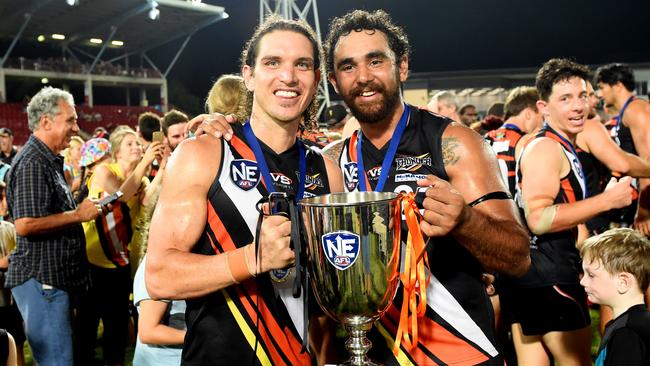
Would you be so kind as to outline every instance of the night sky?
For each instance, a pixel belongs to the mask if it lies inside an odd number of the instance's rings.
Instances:
[[[568,57],[587,65],[598,65],[611,62],[650,63],[650,0],[490,0],[318,0],[321,34],[325,39],[331,19],[353,9],[384,9],[407,31],[413,50],[409,66],[412,72],[434,72],[538,67],[552,57]],[[206,94],[214,81],[223,73],[239,73],[239,57],[244,44],[259,22],[259,0],[203,0],[208,3],[224,7],[231,17],[201,30],[194,35],[172,70],[168,79],[170,103],[192,114],[201,112]],[[12,53],[13,57],[23,56],[31,58],[61,55],[61,51],[52,44],[37,45],[27,42],[19,45]],[[33,95],[41,86],[38,80],[12,80],[6,81],[13,101],[21,101],[25,95]],[[95,87],[95,103],[126,105],[126,94],[123,88],[107,87]],[[164,70],[182,43],[181,39],[149,52],[150,57]],[[153,89],[147,92],[151,105],[159,104],[159,90]],[[83,85],[77,84],[71,90],[76,98],[83,98]],[[139,94],[137,90],[131,92],[131,103],[137,104]],[[8,47],[9,40],[1,40],[0,49]],[[307,0],[296,0],[302,6]],[[162,11],[161,17],[172,16]],[[309,21],[313,26],[313,17],[310,13]]]
[[[436,72],[441,71],[536,67],[552,57],[570,57],[581,63],[594,65],[617,61],[631,63],[650,62],[650,1],[560,0],[535,1],[531,0],[456,0],[452,1],[378,0],[319,0],[318,7],[322,37],[325,38],[330,20],[352,9],[384,9],[406,30],[413,48],[410,67],[413,72]],[[255,0],[203,0],[208,3],[224,6],[231,17],[202,30],[195,35],[170,74],[171,81],[185,86],[191,94],[204,97],[213,82],[220,74],[239,72],[239,53],[259,20],[259,2]],[[178,47],[177,42],[160,49],[153,54],[162,59]]]

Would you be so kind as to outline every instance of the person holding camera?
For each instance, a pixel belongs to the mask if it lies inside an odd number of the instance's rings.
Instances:
[[[90,197],[112,205],[111,211],[95,220],[83,222],[92,286],[88,295],[83,301],[78,314],[79,336],[81,343],[90,342],[79,347],[79,364],[94,364],[94,347],[99,319],[103,320],[104,329],[103,338],[103,353],[105,363],[109,365],[123,364],[124,359],[129,318],[129,298],[131,291],[131,276],[129,252],[133,237],[135,223],[140,211],[159,179],[155,180],[150,184],[146,176],[147,170],[154,159],[163,159],[163,144],[159,142],[152,143],[144,154],[136,132],[129,127],[120,127],[110,135],[112,162],[105,163],[96,167],[86,183]]]

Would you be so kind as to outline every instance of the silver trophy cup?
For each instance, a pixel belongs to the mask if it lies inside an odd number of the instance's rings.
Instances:
[[[399,197],[396,193],[378,192],[355,192],[331,194],[303,199],[300,203],[307,245],[308,266],[312,286],[320,306],[326,314],[343,324],[349,335],[346,346],[351,355],[346,365],[373,365],[366,355],[372,344],[366,337],[366,332],[370,330],[375,320],[382,316],[392,302],[398,285],[400,234],[395,228],[396,220],[401,220],[401,209]]]

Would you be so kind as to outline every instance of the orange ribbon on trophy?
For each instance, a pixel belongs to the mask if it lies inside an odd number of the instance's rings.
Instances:
[[[414,193],[402,193],[398,210],[403,209],[408,231],[404,256],[404,267],[400,277],[403,288],[403,296],[399,324],[393,349],[393,353],[397,356],[402,340],[407,349],[411,349],[417,346],[418,340],[418,318],[424,316],[426,309],[426,289],[431,277],[426,274],[425,267],[429,265],[425,241],[419,225],[422,216],[416,204]],[[401,220],[397,220],[396,231],[401,234],[400,228]],[[399,216],[401,219],[401,211]]]

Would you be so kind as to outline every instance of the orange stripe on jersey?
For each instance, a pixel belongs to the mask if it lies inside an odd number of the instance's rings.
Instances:
[[[230,142],[231,145],[234,150],[245,159],[253,161],[257,161],[256,160],[254,153],[247,144],[238,137],[233,135]],[[262,184],[266,187],[266,185],[260,173],[260,180]]]
[[[108,248],[103,248],[109,252],[111,256],[110,260],[119,266],[123,266],[129,263],[124,257],[128,257],[128,245],[130,240],[127,226],[125,222],[124,203],[118,203],[109,214],[101,217],[101,229]],[[112,217],[112,224],[109,223],[108,218]],[[113,242],[115,237],[119,242]]]
[[[466,366],[475,365],[486,361],[490,358],[471,344],[453,334],[429,317],[425,316],[418,319],[419,339],[419,346],[410,351],[406,351],[403,347],[402,351],[409,354],[416,364],[422,364],[435,362],[424,352],[419,347],[424,347],[439,360],[444,364],[450,364],[462,366]],[[398,310],[395,306],[391,306],[383,319],[389,316],[393,322],[400,317]],[[396,330],[394,324],[390,321],[383,320],[382,322],[393,334]]]
[[[257,296],[257,307],[266,327],[260,327],[259,331],[263,340],[270,352],[270,354],[276,364],[282,364],[283,362],[278,353],[280,350],[289,360],[289,364],[294,365],[307,365],[311,364],[311,358],[308,352],[300,353],[302,346],[301,341],[294,336],[290,329],[286,327],[282,328],[269,310],[263,298]],[[241,287],[237,287],[237,291],[241,301],[250,317],[254,323],[257,319],[257,313],[248,299],[242,292]],[[257,293],[256,284],[252,281],[246,281],[241,285],[250,293]],[[274,349],[272,339],[277,344],[278,349]],[[266,331],[267,326],[270,336]]]
[[[498,154],[497,153],[497,158],[501,160],[508,161],[514,161],[514,157],[508,155]]]
[[[281,328],[274,316],[269,310],[263,298],[259,296],[256,283],[248,279],[238,286],[233,286],[236,292],[237,298],[245,310],[252,324],[256,324],[257,320],[257,309],[261,315],[260,322],[264,326],[258,327],[258,331],[264,344],[275,364],[285,364],[285,359],[289,359],[289,364],[296,365],[306,365],[311,364],[311,357],[307,352],[300,354],[302,347],[301,341],[295,337],[288,327]],[[238,249],[235,244],[212,205],[208,203],[208,223],[224,250],[227,251]],[[251,294],[250,299],[242,290],[242,286],[246,291],[246,293]],[[211,242],[213,249],[218,253],[216,246]],[[251,302],[254,296],[256,304]],[[273,342],[274,340],[277,344],[277,349]],[[284,354],[285,358],[283,358],[280,352]]]
[[[563,194],[566,198],[568,203],[577,202],[574,190],[569,179],[565,178],[561,180],[561,190]]]
[[[237,247],[230,236],[218,214],[215,212],[214,208],[210,202],[208,202],[207,209],[208,210],[207,217],[207,222],[210,227],[215,235],[218,241],[224,249],[226,251],[234,250],[238,248]],[[217,248],[210,238],[210,243],[216,253],[222,253]]]

